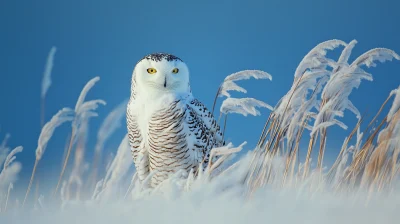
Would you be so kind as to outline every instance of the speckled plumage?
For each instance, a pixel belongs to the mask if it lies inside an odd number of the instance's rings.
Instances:
[[[200,163],[207,165],[210,151],[213,147],[218,147],[224,144],[219,126],[212,115],[202,103],[193,97],[189,85],[189,72],[183,61],[172,55],[164,54],[153,54],[139,61],[134,70],[132,79],[131,96],[127,111],[127,119],[128,133],[134,162],[140,181],[144,180],[150,172],[154,172],[149,184],[154,187],[167,178],[169,174],[176,172],[181,169],[188,171],[197,169]],[[145,70],[150,66],[156,68],[159,74],[155,76],[146,74]],[[169,70],[176,67],[180,69],[181,74],[169,74]],[[163,89],[162,81],[170,83]]]
[[[159,62],[163,60],[165,60],[169,62],[174,60],[178,60],[184,62],[181,59],[171,54],[165,53],[152,53],[154,54],[150,54],[143,57],[139,62],[143,60],[149,60],[157,62]]]

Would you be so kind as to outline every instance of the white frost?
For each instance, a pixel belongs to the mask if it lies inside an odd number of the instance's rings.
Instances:
[[[399,88],[395,89],[396,90],[391,91],[390,95],[395,95],[395,97],[391,108],[388,114],[388,118],[386,118],[390,121],[394,115],[400,108],[400,85]]]
[[[247,90],[240,86],[235,83],[235,81],[244,80],[251,79],[249,78],[262,79],[267,79],[272,80],[272,76],[268,73],[263,71],[257,70],[244,70],[232,74],[226,77],[223,82],[219,89],[218,96],[222,97],[223,96],[230,97],[229,91],[239,91],[237,92],[247,93]]]
[[[56,128],[62,124],[68,121],[72,121],[74,119],[73,114],[73,110],[69,108],[63,108],[54,115],[51,120],[44,125],[38,140],[38,145],[36,151],[36,160],[40,160],[44,153],[46,149],[48,141],[49,141],[53,134]]]
[[[223,102],[221,106],[220,111],[225,114],[230,113],[236,113],[241,114],[244,116],[248,116],[246,115],[250,114],[254,116],[260,115],[260,112],[255,108],[260,107],[268,108],[269,110],[273,110],[273,107],[259,100],[253,99],[255,98],[228,98],[223,101]]]

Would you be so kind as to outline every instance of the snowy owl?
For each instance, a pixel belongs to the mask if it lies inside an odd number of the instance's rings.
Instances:
[[[127,109],[127,124],[129,141],[136,170],[141,183],[147,177],[149,173],[154,172],[149,182],[150,186],[154,187],[167,178],[169,174],[174,173],[182,169],[188,172],[192,169],[197,170],[201,162],[204,167],[209,161],[210,149],[224,145],[220,128],[210,111],[198,100],[192,96],[189,80],[189,71],[187,65],[179,58],[170,54],[162,53],[155,53],[146,56],[137,63],[133,71],[131,83],[131,94]]]

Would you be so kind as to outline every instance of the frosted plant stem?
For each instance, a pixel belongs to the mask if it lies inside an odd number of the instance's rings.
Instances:
[[[387,103],[392,97],[392,95],[389,95],[382,105],[381,106],[379,110],[372,120],[370,122],[364,132],[365,133],[367,133],[368,130],[376,120],[384,108]]]
[[[5,204],[4,212],[8,211],[7,210],[9,198],[11,190],[13,186],[11,182],[9,185],[9,186],[6,199]]]
[[[316,136],[316,134],[313,134],[309,142],[309,143],[306,159],[304,166],[303,180],[305,179],[308,173],[309,168],[309,164],[311,156],[311,155],[313,148]]]
[[[39,180],[36,180],[35,193],[35,202],[38,201],[39,197],[40,199],[39,194]]]
[[[65,140],[65,143],[63,153],[62,161],[66,160],[65,159],[69,144],[69,141],[71,140],[69,140],[71,137],[69,134]],[[60,168],[62,168],[62,165],[64,164],[61,164]]]
[[[33,182],[36,170],[39,160],[37,159],[36,158],[32,173],[29,184],[27,190],[25,197],[22,204],[22,208],[24,206],[28,196],[30,192],[31,187]]]
[[[294,173],[294,168],[296,164],[299,145],[300,140],[305,128],[305,125],[309,117],[308,116],[304,119],[303,124],[301,130],[297,135],[293,151],[292,148],[287,156],[288,158],[286,165],[284,175],[282,186],[285,186],[287,175],[289,175],[290,182],[292,181]],[[290,170],[290,175],[289,172],[289,168]]]
[[[229,115],[225,114],[224,122],[224,126],[222,135],[222,139],[224,140],[225,132],[226,131],[227,117]]]
[[[98,174],[98,170],[101,158],[101,151],[97,151],[96,149],[93,161],[93,165],[92,172],[89,179],[88,184],[89,188],[91,189],[95,186],[97,182],[96,181]]]
[[[321,136],[320,136],[321,138],[319,155],[318,158],[317,169],[322,170],[322,166],[325,150],[327,134],[327,129],[323,129],[321,132]]]
[[[215,106],[219,95],[220,93],[221,88],[222,84],[218,89],[216,95],[214,99],[212,110],[212,114],[214,115]]]
[[[126,192],[124,196],[124,199],[125,201],[129,193],[131,193],[132,190],[134,185],[137,178],[137,174],[135,171],[135,174],[133,176],[130,184],[127,191]]]
[[[260,136],[259,140],[257,144],[258,147],[259,145],[261,149],[261,145],[262,146],[264,141],[263,140],[264,138],[262,137],[266,135],[265,134],[267,130],[268,124],[269,124],[271,119],[271,114],[273,113],[271,113],[268,118],[265,124],[264,125],[262,132],[262,134]]]
[[[44,125],[45,115],[45,99],[43,96],[41,99],[41,119],[40,123],[42,129]]]
[[[69,145],[66,157],[64,161],[63,167],[61,171],[57,185],[55,190],[53,194],[53,198],[55,196],[57,192],[59,187],[65,171],[70,155],[72,147],[72,145],[74,138],[74,134],[75,136],[74,132],[75,132],[73,129],[71,136]]]

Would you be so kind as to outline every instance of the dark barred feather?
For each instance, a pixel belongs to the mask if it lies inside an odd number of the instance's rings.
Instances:
[[[189,101],[183,100],[177,100],[165,107],[153,113],[149,122],[147,134],[147,141],[145,145],[148,157],[148,165],[141,164],[138,160],[138,155],[141,151],[140,146],[141,139],[139,128],[128,110],[127,118],[130,143],[132,147],[132,153],[137,171],[138,171],[140,180],[143,180],[149,172],[154,172],[151,182],[151,186],[155,186],[167,178],[169,174],[174,173],[181,169],[183,169],[189,172],[191,168],[196,171],[200,163],[203,163],[204,167],[209,163],[210,150],[214,147],[219,147],[224,145],[220,128],[212,115],[205,106],[195,99]]]

